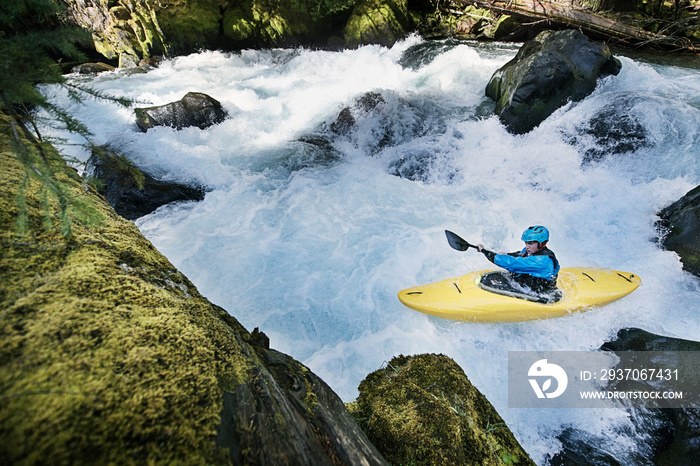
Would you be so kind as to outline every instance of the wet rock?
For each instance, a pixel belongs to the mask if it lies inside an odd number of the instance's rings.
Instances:
[[[380,93],[373,92],[369,92],[356,100],[353,105],[343,108],[334,122],[330,126],[331,131],[338,135],[345,135],[355,126],[357,119],[365,116],[379,106],[387,102]]]
[[[486,95],[496,101],[495,112],[511,133],[520,134],[530,131],[569,100],[576,101],[582,99],[594,90],[598,79],[606,76],[618,74],[621,67],[620,61],[613,57],[606,44],[591,41],[583,34],[575,30],[542,33],[534,40],[526,42],[521,48],[515,58],[495,72],[486,88]]]
[[[614,352],[621,351],[700,351],[700,342],[669,337],[655,334],[636,328],[627,328],[619,331],[615,340],[604,344],[600,349]]]
[[[388,172],[395,176],[413,181],[426,181],[430,178],[432,165],[435,160],[435,156],[429,152],[417,152],[409,155],[405,155],[394,161],[388,167]]]
[[[135,109],[136,123],[140,130],[144,132],[156,126],[170,126],[179,130],[185,127],[195,126],[204,129],[225,120],[227,114],[219,102],[213,98],[203,93],[189,92],[179,101],[173,102],[160,106]]]
[[[454,182],[460,175],[460,170],[455,167],[451,158],[442,154],[436,154],[435,151],[422,149],[410,149],[404,153],[401,157],[391,162],[387,168],[387,172],[395,176],[413,181],[417,181],[429,183],[434,182],[443,183],[448,185]]]
[[[640,149],[652,147],[653,143],[644,124],[643,105],[638,104],[650,103],[645,96],[624,94],[612,98],[606,107],[587,121],[575,129],[575,134],[566,135],[568,142],[581,150],[583,154],[582,163],[588,164],[600,161],[614,155],[620,155],[631,154]]]
[[[423,464],[462,465],[466,464],[497,465],[507,464],[534,465],[494,408],[469,381],[460,367],[451,359],[443,355],[424,354],[415,356],[399,356],[393,359],[384,368],[370,374],[360,383],[358,399],[349,405],[350,412],[358,419],[369,438],[391,464]]]
[[[387,144],[393,135],[391,127],[382,114],[382,110],[387,103],[383,96],[379,93],[373,92],[368,92],[354,101],[352,105],[344,107],[334,120],[322,124],[315,133],[301,137],[300,141],[316,146],[327,151],[333,151],[332,139],[349,137],[358,124],[373,117],[376,119],[372,134],[374,136],[372,146],[382,146]]]
[[[459,46],[461,42],[455,39],[448,39],[440,41],[425,41],[411,46],[403,52],[399,64],[403,67],[416,71],[432,62],[437,57]]]
[[[192,186],[179,183],[159,180],[135,167],[127,158],[108,148],[94,152],[87,163],[87,173],[98,180],[98,192],[104,196],[117,213],[129,220],[134,220],[152,212],[159,207],[172,202],[181,201],[201,201],[205,195],[205,189],[201,186]]]
[[[219,38],[221,13],[221,2],[214,0],[160,0],[156,2],[125,0],[66,0],[67,13],[75,23],[87,30],[91,31],[96,51],[111,60],[118,60],[120,69],[136,67],[141,59],[164,54],[184,54],[192,52],[201,47],[215,47]]]
[[[662,210],[659,214],[660,219],[658,225],[663,234],[663,247],[679,253],[684,269],[700,277],[700,185],[679,200]]]
[[[94,74],[103,72],[108,71],[114,71],[116,67],[100,62],[95,63],[84,63],[76,66],[72,68],[72,72],[80,74]]]
[[[647,464],[685,466],[695,465],[700,455],[700,407],[652,409],[633,407],[629,407],[630,416],[639,439],[639,445],[632,454],[634,464]],[[562,443],[562,451],[548,461],[552,466],[601,465],[621,464],[620,459],[613,456],[600,447],[598,440],[574,429],[568,429],[558,438]],[[637,328],[627,328],[619,331],[615,340],[604,344],[600,350],[616,352],[633,351],[677,352],[682,351],[700,351],[700,342],[657,335]],[[638,386],[640,390],[658,390],[654,382],[640,382]]]

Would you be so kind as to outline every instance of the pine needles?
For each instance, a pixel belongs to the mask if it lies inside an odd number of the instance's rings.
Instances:
[[[73,217],[89,223],[97,221],[99,217],[89,205],[65,188],[59,180],[61,176],[70,176],[69,169],[59,153],[43,139],[33,116],[36,109],[44,109],[52,119],[50,123],[82,136],[86,145],[92,148],[91,135],[87,127],[59,106],[49,102],[37,88],[37,84],[58,84],[67,89],[72,99],[80,101],[86,97],[110,100],[124,106],[133,104],[130,100],[110,96],[88,87],[68,83],[62,75],[60,63],[69,60],[81,61],[86,59],[79,46],[91,46],[91,37],[88,32],[66,23],[63,14],[63,5],[56,0],[16,0],[0,2],[0,112],[2,116],[2,131],[7,138],[9,146],[23,165],[25,173],[21,180],[17,203],[19,214],[16,224],[17,233],[24,235],[33,228],[28,216],[26,195],[32,184],[31,179],[39,181],[39,197],[42,201],[43,229],[54,229],[57,224],[65,237],[71,237],[71,221]]]

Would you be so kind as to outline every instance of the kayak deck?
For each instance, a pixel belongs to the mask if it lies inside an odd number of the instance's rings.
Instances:
[[[425,285],[417,286],[400,291],[398,295],[400,301],[410,308],[428,314],[454,320],[482,322],[513,322],[558,317],[585,310],[593,307],[606,305],[625,296],[638,288],[641,282],[639,277],[631,273],[607,269],[587,268],[561,268],[558,279],[558,287],[562,293],[562,298],[556,302],[548,304],[525,300],[521,298],[492,293],[484,290],[478,284],[481,276],[494,270],[473,272],[457,278],[452,278]]]

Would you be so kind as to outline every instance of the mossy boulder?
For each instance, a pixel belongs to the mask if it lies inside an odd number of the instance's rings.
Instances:
[[[130,0],[65,0],[68,7],[68,13],[77,24],[92,32],[94,44],[96,51],[111,60],[118,61],[121,68],[135,67],[141,59],[165,53],[168,49],[173,38],[166,38],[160,25],[157,12],[158,8],[150,3]],[[165,8],[175,8],[170,3],[182,2],[184,0],[165,0],[155,4]],[[194,8],[190,15],[197,15]]]
[[[521,28],[522,24],[518,18],[514,16],[504,14],[499,16],[497,20],[486,28],[484,33],[486,36],[495,40],[503,40],[512,36]]]
[[[443,355],[423,354],[415,356],[400,356],[393,359],[383,368],[371,374],[359,385],[359,398],[349,405],[350,412],[356,417],[370,439],[391,464],[454,465],[500,465],[507,464],[534,465],[494,408],[469,381],[461,368],[453,360]]]
[[[664,233],[663,240],[664,247],[675,252],[680,256],[684,269],[700,277],[700,185],[674,203],[662,210],[659,214],[660,219],[659,225]]]
[[[422,21],[417,25],[422,37],[429,39],[454,38],[461,39],[494,39],[497,30],[500,39],[507,34],[505,24],[511,25],[511,21],[499,21],[498,13],[493,13],[487,9],[469,5],[463,5],[458,11],[449,6],[438,5],[437,9],[424,13]],[[504,14],[501,18],[513,18]],[[496,26],[500,22],[502,26]]]
[[[160,0],[154,3],[153,10],[164,39],[169,51],[176,54],[187,53],[204,48],[215,48],[219,44],[221,12],[229,2],[226,0]]]
[[[406,0],[359,0],[354,7],[351,15],[345,27],[344,36],[346,45],[351,48],[369,44],[377,44],[389,47],[399,40],[403,38],[412,30],[414,23],[412,18],[408,11]]]
[[[514,58],[494,73],[486,88],[486,95],[496,101],[495,112],[510,132],[517,134],[525,133],[531,130],[568,101],[578,101],[590,94],[595,88],[599,78],[618,74],[621,68],[620,60],[612,56],[609,48],[606,44],[590,40],[583,34],[575,30],[548,31],[525,43]]]
[[[267,347],[260,332],[249,333],[229,313],[205,299],[190,282],[142,236],[134,224],[117,215],[111,207],[56,156],[39,157],[25,139],[18,141],[4,117],[0,132],[0,276],[0,462],[4,464],[331,464],[387,464],[355,423],[331,389],[302,364]],[[58,200],[47,191],[45,181],[59,187],[67,197]],[[27,231],[18,234],[15,222],[23,217]],[[62,219],[70,222],[71,234],[61,233]],[[39,182],[35,169],[47,176]]]
[[[235,48],[258,47],[293,46],[300,44],[313,43],[321,45],[331,33],[331,22],[327,19],[314,16],[298,2],[291,0],[274,1],[268,0],[246,0],[230,3],[223,13],[222,24],[222,29],[225,41]]]
[[[69,14],[78,25],[92,32],[96,51],[109,59],[118,60],[120,68],[136,67],[141,59],[164,54],[179,54],[188,53],[204,47],[214,48],[219,40],[221,10],[229,3],[225,0],[161,0],[154,2],[127,0],[66,0]]]

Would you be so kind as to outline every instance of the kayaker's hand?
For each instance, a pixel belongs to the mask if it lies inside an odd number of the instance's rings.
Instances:
[[[478,244],[476,247],[479,252],[482,252],[482,249],[485,247],[481,244]]]

